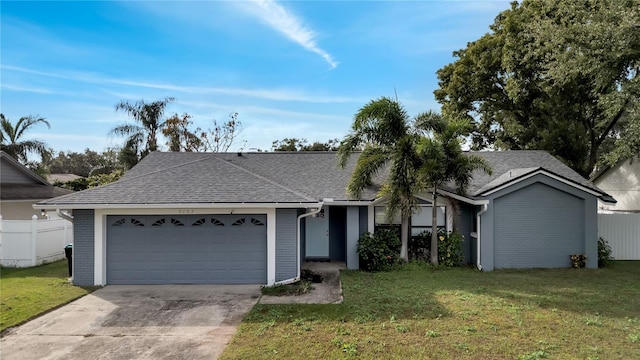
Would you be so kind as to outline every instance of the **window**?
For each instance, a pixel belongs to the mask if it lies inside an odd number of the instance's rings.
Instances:
[[[223,222],[215,218],[213,218],[212,217],[211,222],[214,226],[225,226]]]
[[[260,226],[264,226],[264,223],[261,221],[257,219],[251,218],[251,222],[253,225]]]
[[[206,223],[206,219],[204,218],[200,218],[202,219],[199,219],[192,224],[192,226],[201,226],[205,224]]]
[[[416,236],[425,231],[431,231],[432,221],[432,206],[422,206],[420,212],[413,214],[412,219],[411,226],[412,224],[411,232],[411,236]],[[437,207],[437,226],[442,229],[446,228],[446,224],[445,207]]]
[[[232,226],[240,226],[245,223],[245,219],[244,218],[240,218],[242,219],[239,219],[232,223]]]
[[[413,214],[411,220],[411,236],[416,236],[425,231],[431,231],[432,215],[432,206],[421,206],[421,210],[418,212]],[[399,213],[394,217],[391,222],[387,219],[385,207],[374,207],[375,229],[382,228],[399,227],[401,223],[401,217]],[[445,207],[438,207],[437,216],[437,224],[438,228],[446,228],[446,214]]]
[[[160,219],[156,221],[151,225],[153,226],[163,226],[165,223],[167,221],[163,218],[161,219]]]
[[[171,220],[171,224],[174,226],[184,226],[184,223],[181,221],[177,219],[173,218]]]

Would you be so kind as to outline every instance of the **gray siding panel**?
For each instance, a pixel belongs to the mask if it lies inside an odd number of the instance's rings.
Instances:
[[[346,228],[347,232],[346,241],[346,264],[348,269],[353,270],[359,269],[359,257],[357,251],[358,242],[360,234],[360,208],[352,206],[347,208],[346,219]]]
[[[3,161],[0,164],[0,179],[2,184],[40,184],[36,181],[17,169],[12,165],[7,162]]]
[[[73,210],[74,222],[73,262],[73,281],[74,285],[82,285],[80,286],[94,285],[94,257],[95,253],[94,230],[94,210]]]
[[[571,266],[569,254],[585,254],[585,200],[541,183],[535,183],[515,192],[496,199],[493,204],[495,218],[494,223],[494,242],[495,268],[567,267]]]
[[[359,235],[361,236],[367,232],[368,230],[368,207],[366,206],[360,206],[359,209]]]
[[[297,253],[296,249],[297,245],[297,232],[296,230],[298,209],[276,209],[276,281],[281,281],[293,278],[297,276],[297,260],[296,262]]]

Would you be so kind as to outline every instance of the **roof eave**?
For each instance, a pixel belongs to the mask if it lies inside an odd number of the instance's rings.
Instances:
[[[33,205],[34,209],[54,210],[59,209],[115,209],[198,209],[247,208],[299,208],[316,207],[322,202],[268,202],[254,203],[250,202],[230,203],[162,203],[140,204],[83,204],[77,203],[43,204],[37,203]]]

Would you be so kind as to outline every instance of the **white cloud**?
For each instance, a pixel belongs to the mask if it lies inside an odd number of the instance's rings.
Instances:
[[[1,86],[2,89],[4,89],[12,91],[25,92],[29,92],[43,94],[53,94],[53,91],[47,89],[34,87],[30,87],[17,86],[4,83]]]
[[[299,89],[281,89],[222,87],[210,87],[194,86],[166,83],[159,83],[107,77],[91,73],[82,72],[46,71],[42,71],[9,65],[0,65],[2,69],[42,76],[65,79],[74,81],[100,85],[111,84],[145,88],[150,89],[163,90],[193,94],[218,94],[240,96],[267,100],[286,101],[292,101],[316,103],[338,103],[363,102],[363,99],[348,97],[324,95],[322,94],[311,94]]]
[[[299,44],[308,51],[312,52],[320,56],[330,65],[332,69],[338,67],[338,62],[327,52],[318,46],[315,39],[317,35],[312,29],[304,25],[302,19],[298,17],[286,8],[272,0],[256,0],[251,2],[254,6],[242,6],[247,12],[255,16],[261,21],[272,28],[281,33],[294,42]]]

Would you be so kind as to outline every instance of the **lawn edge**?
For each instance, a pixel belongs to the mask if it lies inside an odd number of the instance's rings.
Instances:
[[[17,328],[22,325],[26,323],[42,316],[58,309],[66,305],[70,304],[70,303],[90,294],[99,289],[103,286],[97,286],[93,287],[80,287],[88,291],[86,294],[82,294],[63,303],[57,305],[51,308],[45,310],[41,312],[16,324],[6,328],[0,331],[0,338],[4,338],[5,336],[9,335]]]

